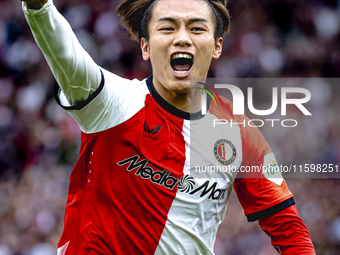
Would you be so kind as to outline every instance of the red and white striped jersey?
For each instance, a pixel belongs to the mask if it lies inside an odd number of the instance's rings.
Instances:
[[[78,123],[82,132],[79,158],[71,174],[65,214],[64,229],[58,245],[58,255],[113,254],[118,255],[125,254],[176,254],[180,255],[195,254],[213,254],[213,247],[218,227],[224,218],[228,200],[233,186],[244,209],[248,220],[252,221],[270,216],[292,205],[294,201],[283,178],[273,178],[261,172],[231,171],[223,171],[212,174],[204,170],[213,166],[217,169],[228,166],[240,170],[244,167],[276,164],[276,160],[270,148],[257,128],[246,127],[241,124],[231,125],[219,125],[213,129],[213,119],[223,119],[232,120],[237,123],[248,122],[245,116],[232,116],[232,103],[224,99],[217,105],[211,103],[206,116],[194,115],[178,110],[161,98],[154,88],[151,77],[142,81],[124,79],[98,67],[78,42],[68,23],[55,8],[52,0],[48,0],[40,10],[28,10],[23,4],[23,10],[34,37],[63,92],[57,86],[56,95],[57,101]],[[76,93],[83,94],[91,94],[87,100],[72,106],[67,101],[74,101]]]
[[[80,155],[71,175],[65,215],[65,225],[57,254],[212,254],[218,226],[224,218],[228,201],[233,185],[249,220],[255,220],[269,216],[292,205],[294,200],[283,179],[270,180],[261,173],[254,173],[251,179],[250,173],[222,172],[212,175],[203,171],[197,175],[198,168],[189,162],[194,156],[201,168],[212,166],[223,166],[223,162],[229,160],[228,165],[239,169],[243,166],[248,166],[266,164],[265,157],[274,158],[270,149],[258,129],[238,125],[223,125],[213,129],[202,139],[193,139],[204,122],[212,122],[215,118],[231,119],[239,123],[247,117],[242,116],[236,117],[232,115],[232,104],[223,98],[220,107],[210,103],[209,113],[205,116],[190,120],[190,114],[179,110],[162,99],[153,87],[152,77],[142,81],[124,79],[104,70],[100,87],[88,100],[77,106],[69,106],[65,97],[61,91],[57,92],[57,100],[78,123],[82,131]]]

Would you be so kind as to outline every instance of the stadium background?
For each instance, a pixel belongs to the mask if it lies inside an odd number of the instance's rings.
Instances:
[[[34,42],[21,10],[21,3],[17,0],[0,0],[0,255],[46,255],[55,254],[55,247],[61,234],[69,175],[77,158],[80,132],[76,123],[55,104],[52,93],[55,82],[45,60]],[[221,59],[212,63],[210,77],[340,77],[340,0],[257,0],[229,0],[228,5],[232,18],[232,32],[225,37],[224,49]],[[126,32],[120,28],[119,19],[115,12],[118,1],[100,0],[55,0],[55,4],[70,23],[81,43],[99,65],[123,77],[143,79],[151,73],[150,65],[142,60],[139,45],[128,39]],[[324,82],[310,86],[313,100],[312,118],[307,124],[288,132],[266,129],[261,130],[277,156],[279,163],[328,163],[339,164],[340,150],[340,140],[339,89]],[[327,255],[340,254],[340,180],[336,179],[288,179],[287,183],[294,194],[300,214],[310,231],[318,254]],[[216,255],[265,255],[276,254],[270,243],[270,239],[260,229],[257,223],[248,223],[234,193],[229,203],[225,222],[219,228],[215,249]]]

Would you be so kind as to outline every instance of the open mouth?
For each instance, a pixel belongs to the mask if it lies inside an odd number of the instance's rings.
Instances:
[[[193,65],[193,57],[191,54],[185,53],[176,53],[172,55],[171,60],[171,64],[172,68],[176,74],[180,75],[184,75],[189,72]]]

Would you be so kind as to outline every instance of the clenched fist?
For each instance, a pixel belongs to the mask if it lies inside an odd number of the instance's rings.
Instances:
[[[27,8],[30,9],[35,9],[37,10],[41,8],[47,1],[48,0],[19,0],[25,2]]]

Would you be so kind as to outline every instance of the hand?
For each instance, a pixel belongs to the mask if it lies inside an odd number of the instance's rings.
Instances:
[[[41,8],[47,1],[48,0],[19,0],[25,2],[26,7],[29,9],[33,9],[37,10]]]

